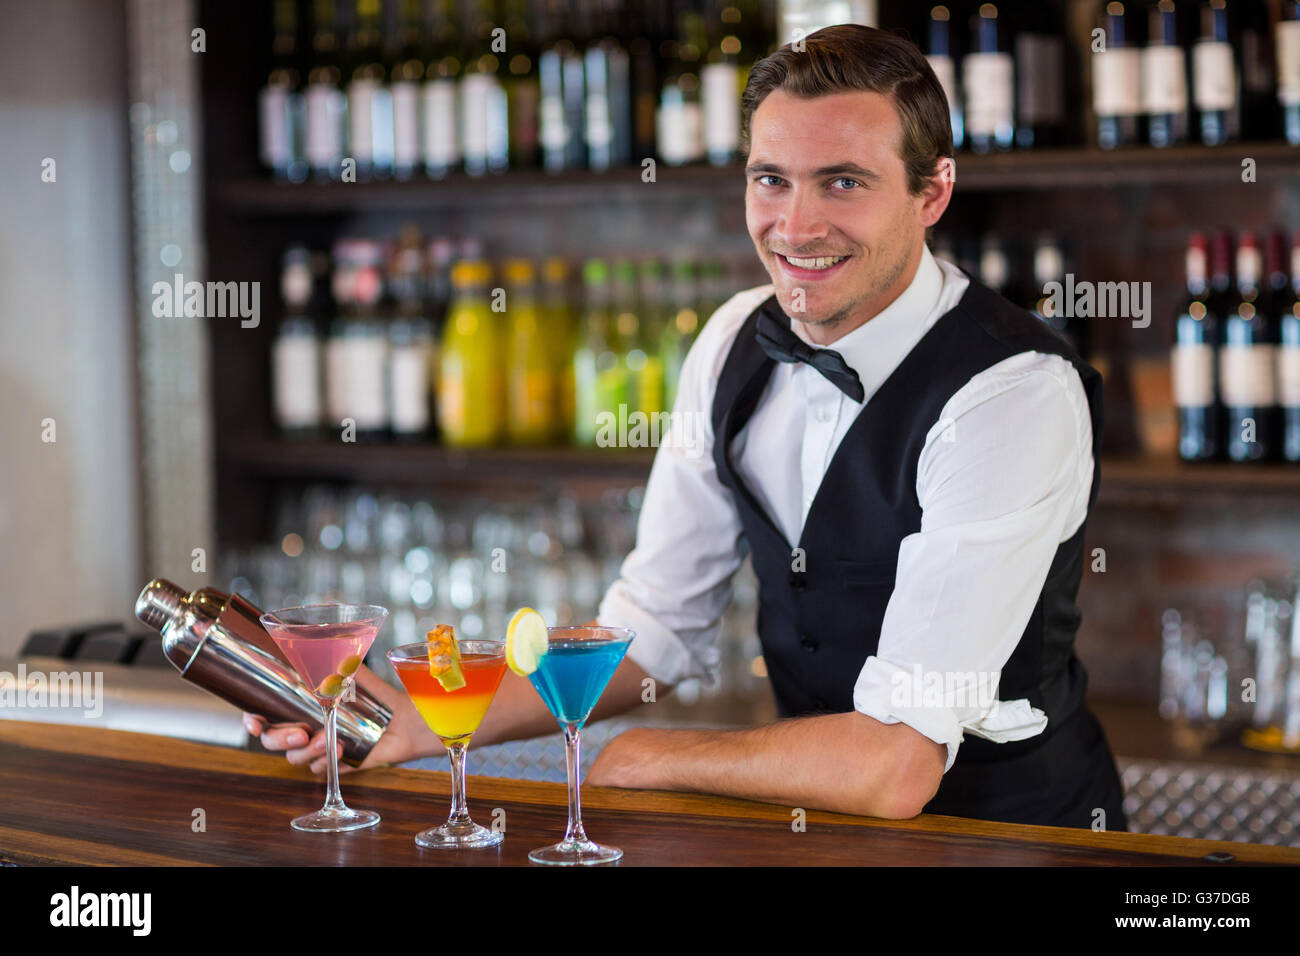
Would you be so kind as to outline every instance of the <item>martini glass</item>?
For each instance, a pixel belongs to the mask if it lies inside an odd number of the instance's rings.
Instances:
[[[473,823],[467,809],[465,779],[465,757],[472,734],[477,730],[497,690],[506,669],[505,642],[484,640],[457,640],[461,656],[460,665],[466,684],[449,692],[430,671],[428,644],[423,642],[397,646],[386,654],[416,708],[448,750],[452,775],[452,798],[450,814],[445,824],[427,829],[416,835],[415,842],[425,848],[480,848],[494,846],[503,841],[504,834]]]
[[[386,608],[370,605],[326,604],[288,608],[264,613],[259,619],[279,648],[293,665],[301,682],[310,689],[324,710],[327,735],[328,784],[325,803],[319,811],[298,817],[290,822],[294,829],[306,832],[342,832],[372,826],[379,822],[381,816],[375,811],[349,809],[343,801],[339,787],[336,723],[337,706],[354,683],[354,675],[387,617]]]
[[[587,837],[581,819],[579,769],[581,728],[624,656],[635,632],[621,627],[574,626],[548,628],[548,649],[529,678],[565,735],[569,804],[568,822],[563,840],[556,844],[531,851],[528,858],[535,863],[553,865],[590,865],[615,862],[624,855],[620,848],[598,845]]]

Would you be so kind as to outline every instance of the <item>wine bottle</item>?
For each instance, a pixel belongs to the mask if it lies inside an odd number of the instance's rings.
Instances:
[[[1275,297],[1274,313],[1279,319],[1279,347],[1277,353],[1277,371],[1278,393],[1283,418],[1282,456],[1288,462],[1300,462],[1300,230],[1293,237],[1290,253],[1290,284],[1281,286]]]
[[[1065,111],[1064,44],[1064,14],[1055,0],[1040,0],[1027,6],[1022,15],[1021,28],[1015,34],[1016,119],[1015,134],[1017,148],[1060,146],[1064,138]]]
[[[334,0],[314,0],[314,25],[312,45],[313,64],[309,72],[304,98],[305,102],[305,157],[313,178],[320,180],[340,179],[341,163],[345,151],[347,99],[341,87],[340,53]]]
[[[331,304],[326,323],[327,333],[324,349],[324,391],[327,431],[342,429],[350,415],[347,338],[349,319],[354,307],[357,266],[356,240],[344,238],[336,241],[331,251],[331,272],[330,276]]]
[[[1193,101],[1199,117],[1200,139],[1207,145],[1218,145],[1238,139],[1240,132],[1240,95],[1236,61],[1230,35],[1230,25],[1226,0],[1202,0],[1200,37],[1193,46]]]
[[[981,243],[978,267],[980,282],[1001,295],[1006,295],[1010,290],[1010,268],[1007,255],[1002,243],[997,236],[990,234],[984,237]]]
[[[593,38],[584,52],[585,106],[585,131],[588,167],[598,171],[615,166],[626,166],[631,157],[631,126],[628,52],[616,35],[618,11],[616,0],[600,0],[592,16]]]
[[[982,3],[971,19],[971,49],[963,60],[963,85],[966,97],[965,130],[972,151],[979,154],[1009,150],[1015,139],[1014,121],[1015,71],[1005,22],[994,3]]]
[[[345,327],[344,361],[348,403],[347,415],[355,424],[355,436],[358,441],[378,441],[387,437],[391,421],[387,376],[389,369],[388,338],[388,308],[383,272],[385,253],[384,245],[375,239],[356,241],[356,269],[352,310]]]
[[[1275,51],[1277,66],[1277,95],[1283,114],[1284,134],[1287,142],[1293,145],[1300,145],[1300,0],[1283,0],[1275,34]]]
[[[1098,145],[1105,149],[1134,145],[1139,141],[1139,129],[1142,110],[1142,61],[1139,17],[1133,4],[1110,0],[1103,5],[1099,26],[1104,32],[1105,49],[1092,55],[1093,108],[1097,118]]]
[[[655,155],[655,122],[659,96],[660,78],[657,50],[659,41],[656,14],[662,7],[662,3],[654,4],[633,4],[629,14],[631,19],[630,36],[628,40],[632,154],[637,162]]]
[[[1253,140],[1274,140],[1282,136],[1282,118],[1277,93],[1274,43],[1270,41],[1270,18],[1266,0],[1233,0],[1229,13],[1236,21],[1237,61],[1240,69],[1241,125],[1241,138]]]
[[[584,123],[585,101],[582,58],[568,32],[575,21],[563,0],[548,0],[549,6],[545,20],[547,40],[539,57],[540,107],[539,137],[541,142],[544,168],[550,173],[583,168],[586,156]]]
[[[707,24],[708,50],[700,75],[704,146],[710,164],[721,167],[739,159],[740,131],[740,97],[741,93],[739,60],[742,50],[741,9],[729,0],[714,0],[712,15]]]
[[[658,150],[663,161],[672,167],[697,162],[704,154],[699,69],[703,43],[702,34],[704,24],[699,14],[684,3],[678,13],[676,39],[666,47],[668,58],[657,120]]]
[[[462,155],[459,129],[457,83],[466,51],[455,10],[455,0],[435,0],[434,55],[427,65],[421,99],[422,154],[426,172],[430,178],[441,179],[458,166]]]
[[[928,22],[926,58],[944,90],[948,104],[954,149],[961,149],[964,138],[964,115],[960,91],[957,83],[956,60],[950,21],[951,16],[949,8],[943,5],[936,5],[930,9]]]
[[[418,441],[429,437],[431,425],[433,343],[432,326],[423,301],[424,265],[421,236],[418,227],[408,226],[402,230],[396,250],[389,263],[389,286],[394,316],[389,328],[389,404],[393,437],[398,441]]]
[[[1273,457],[1277,447],[1275,412],[1277,403],[1275,378],[1276,324],[1268,313],[1262,293],[1263,281],[1261,256],[1254,233],[1244,232],[1240,237],[1236,258],[1236,302],[1225,311],[1219,360],[1220,388],[1225,414],[1225,446],[1227,457],[1236,462],[1264,461]]]
[[[393,121],[393,176],[402,180],[410,179],[421,164],[420,111],[421,86],[426,72],[426,58],[422,49],[423,17],[421,0],[402,0],[397,41],[398,53],[390,75],[390,87]]]
[[[321,423],[321,345],[318,329],[311,313],[311,304],[315,285],[311,257],[307,249],[301,246],[292,246],[284,254],[280,286],[284,312],[271,353],[274,420],[280,431],[287,436],[307,436],[315,434]]]
[[[294,0],[276,0],[274,11],[273,67],[266,84],[259,93],[260,154],[263,165],[270,169],[276,180],[298,183],[305,180],[308,170],[304,155],[305,109],[297,60],[297,20]]]
[[[1185,461],[1213,460],[1220,455],[1219,421],[1217,406],[1216,353],[1219,331],[1208,279],[1207,246],[1206,237],[1198,232],[1191,235],[1186,254],[1187,297],[1175,324],[1175,334],[1171,357],[1172,386],[1178,417],[1178,455]]]
[[[1185,47],[1190,34],[1188,25],[1180,7],[1172,0],[1154,0],[1148,8],[1148,41],[1142,52],[1141,66],[1142,106],[1147,122],[1147,139],[1152,146],[1163,148],[1185,142],[1188,136],[1187,58]]]
[[[470,35],[474,38],[460,77],[458,108],[460,120],[460,133],[465,172],[473,176],[504,172],[508,166],[508,105],[505,90],[500,78],[501,62],[493,51],[497,47],[496,18],[489,0],[475,0],[471,8]]]
[[[361,180],[388,175],[391,171],[392,108],[390,92],[385,83],[387,72],[381,62],[382,24],[380,0],[357,0],[354,25],[347,42],[347,55],[353,66],[347,88],[347,111],[349,130],[349,156],[356,161],[357,178]]]
[[[1089,353],[1089,329],[1082,317],[1070,317],[1068,304],[1060,303],[1066,307],[1058,310],[1057,303],[1046,291],[1048,283],[1058,283],[1064,288],[1066,268],[1064,255],[1056,238],[1049,234],[1044,234],[1036,241],[1033,257],[1034,292],[1030,304],[1030,310],[1068,342],[1079,356],[1086,359]]]
[[[436,236],[429,241],[426,251],[427,270],[425,275],[426,283],[424,293],[426,311],[430,319],[436,349],[441,339],[453,293],[451,270],[456,260],[455,240],[447,236]],[[439,365],[435,360],[433,364],[435,376]]]
[[[538,72],[538,51],[530,15],[528,0],[505,0],[505,24],[507,47],[504,57],[507,66],[502,80],[506,91],[508,121],[509,163],[511,168],[524,169],[538,166],[540,161],[539,125],[540,91]]]

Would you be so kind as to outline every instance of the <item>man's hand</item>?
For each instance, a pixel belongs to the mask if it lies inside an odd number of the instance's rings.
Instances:
[[[605,744],[585,779],[594,785],[709,793],[778,804],[893,819],[915,817],[938,790],[948,750],[904,724],[885,724],[860,713],[851,712],[793,719],[738,731],[634,728]]]
[[[585,782],[597,786],[611,786],[635,789],[672,789],[662,772],[665,768],[663,748],[667,741],[662,733],[646,728],[632,728],[608,741],[601,750],[588,771]]]
[[[443,749],[441,743],[428,727],[406,694],[388,684],[363,665],[355,674],[358,684],[392,710],[393,716],[384,733],[358,769],[340,762],[339,769],[341,773],[378,766],[398,763],[437,753]],[[308,765],[314,774],[323,775],[326,771],[326,731],[322,729],[309,739],[307,724],[285,724],[269,725],[262,716],[244,713],[244,724],[249,733],[259,737],[263,746],[271,751],[284,751],[287,761],[295,766]]]

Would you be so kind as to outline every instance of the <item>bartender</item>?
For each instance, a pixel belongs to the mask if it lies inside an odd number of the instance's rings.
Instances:
[[[710,317],[685,361],[674,414],[693,418],[703,443],[663,442],[648,480],[634,549],[600,606],[599,622],[632,627],[637,636],[593,714],[593,720],[639,706],[649,678],[659,693],[706,670],[736,571],[748,552],[759,581],[758,630],[781,721],[734,732],[636,728],[610,740],[592,764],[587,783],[707,793],[898,820],[926,812],[1010,822],[1112,830],[1127,829],[1115,762],[1101,728],[1085,704],[1086,671],[1074,652],[1086,519],[1097,496],[1101,377],[1037,318],[930,253],[925,238],[949,204],[956,180],[946,94],[919,50],[905,39],[865,26],[843,25],[822,29],[755,64],[744,95],[747,227],[772,283],[736,294]],[[508,673],[474,742],[482,744],[554,732],[554,721],[527,680]],[[365,670],[359,679],[396,713],[367,764],[401,761],[442,751],[405,696]],[[323,735],[249,719],[250,729],[293,762],[323,769]]]

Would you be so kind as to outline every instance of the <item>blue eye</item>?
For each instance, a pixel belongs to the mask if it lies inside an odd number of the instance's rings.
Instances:
[[[852,179],[847,177],[840,177],[833,181],[839,183],[850,183],[854,188],[860,185],[857,180]]]
[[[763,174],[756,178],[758,182],[763,185],[775,185],[775,183],[771,184],[765,183],[764,180],[779,180],[779,177],[772,174]]]

